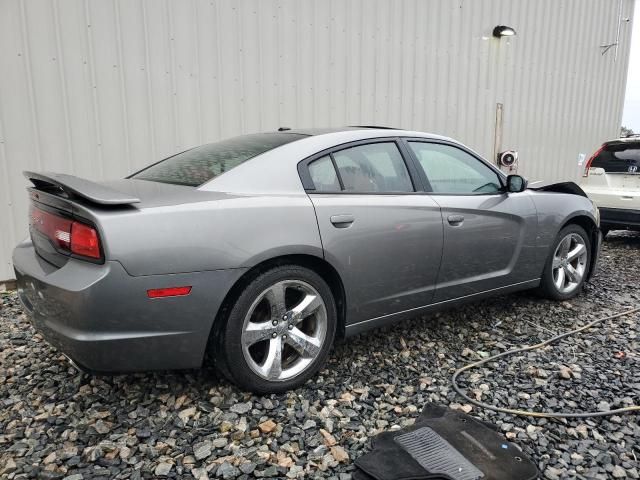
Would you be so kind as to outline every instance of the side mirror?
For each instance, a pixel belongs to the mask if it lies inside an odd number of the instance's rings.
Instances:
[[[507,188],[507,192],[512,193],[516,193],[524,191],[527,187],[528,181],[519,175],[509,175],[506,180]]]

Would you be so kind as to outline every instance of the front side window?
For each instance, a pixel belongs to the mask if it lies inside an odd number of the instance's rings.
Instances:
[[[194,186],[199,186],[252,158],[287,143],[303,138],[301,135],[290,133],[263,133],[244,135],[190,149],[161,161],[133,175],[129,178],[181,185]]]
[[[414,191],[405,163],[397,146],[394,142],[380,142],[347,148],[333,153],[333,158],[345,191],[352,192],[372,193],[379,192],[389,193],[398,192],[410,192]]]
[[[419,164],[426,176],[434,193],[463,194],[489,194],[501,192],[502,188],[498,174],[473,156],[460,149],[449,145],[421,142],[409,142],[410,147],[418,158]]]

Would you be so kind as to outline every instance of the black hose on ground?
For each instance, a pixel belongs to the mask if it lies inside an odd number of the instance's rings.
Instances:
[[[467,401],[472,404],[483,409],[489,410],[521,416],[525,416],[541,418],[587,418],[600,417],[640,411],[640,404],[608,411],[586,412],[579,412],[575,413],[565,412],[539,412],[514,409],[499,407],[476,400],[472,398],[464,392],[457,382],[458,377],[464,372],[500,358],[522,352],[525,352],[541,348],[572,335],[579,333],[605,321],[620,317],[629,315],[640,311],[640,307],[636,307],[632,309],[595,320],[581,327],[555,336],[543,342],[531,346],[527,346],[514,349],[494,355],[482,360],[469,364],[457,370],[453,375],[451,379],[452,385],[455,391]]]

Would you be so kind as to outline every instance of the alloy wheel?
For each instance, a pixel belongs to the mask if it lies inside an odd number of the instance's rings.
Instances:
[[[306,282],[299,280],[285,280],[274,284],[262,292],[251,305],[244,320],[241,338],[243,354],[251,370],[262,378],[271,381],[282,381],[290,379],[305,371],[320,354],[327,332],[327,308],[322,298],[316,289]]]
[[[580,284],[586,272],[588,257],[588,252],[585,240],[578,233],[570,233],[563,238],[558,245],[554,253],[552,264],[553,282],[559,293],[564,294],[572,293]]]

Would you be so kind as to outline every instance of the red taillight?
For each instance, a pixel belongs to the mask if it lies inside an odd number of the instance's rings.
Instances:
[[[84,224],[74,221],[71,228],[71,252],[80,255],[96,259],[101,258],[100,245],[97,233],[95,229]]]
[[[48,238],[54,245],[58,249],[78,255],[94,259],[101,259],[100,243],[97,231],[92,227],[82,223],[49,212],[36,207],[32,205],[30,212],[30,226]]]
[[[65,250],[70,250],[71,236],[71,230],[72,220],[61,217],[32,206],[30,214],[30,226],[50,239],[57,248],[61,248]]]
[[[604,150],[605,146],[606,145],[602,145],[588,160],[585,165],[585,169],[583,173],[583,177],[588,177],[589,173],[589,170],[594,159]]]
[[[184,296],[189,294],[191,290],[192,286],[184,286],[180,287],[174,287],[154,289],[147,290],[147,294],[149,298],[158,298],[178,296]]]

